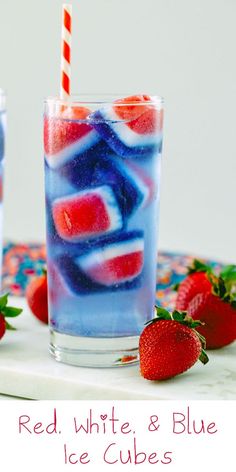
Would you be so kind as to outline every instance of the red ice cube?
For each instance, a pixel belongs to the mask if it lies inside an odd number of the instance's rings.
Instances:
[[[104,186],[79,192],[73,195],[55,200],[53,204],[53,218],[56,229],[60,237],[71,242],[86,238],[90,238],[113,231],[120,229],[123,224],[121,214],[114,195],[109,186]]]
[[[114,105],[113,109],[116,114],[120,119],[125,121],[127,126],[137,134],[151,134],[162,130],[163,124],[163,111],[162,109],[158,111],[153,105],[151,96],[145,95],[136,95],[117,100]]]
[[[73,158],[75,154],[80,154],[92,146],[100,139],[97,133],[89,123],[85,121],[90,112],[89,109],[81,107],[66,107],[61,106],[57,116],[46,115],[44,119],[44,139],[45,157],[47,162],[50,167],[55,168],[59,167],[64,164],[69,160]]]
[[[92,250],[89,254],[77,258],[77,264],[88,277],[95,282],[107,286],[133,281],[142,271],[144,259],[144,243],[143,238],[134,238],[136,239],[108,244],[103,247]]]

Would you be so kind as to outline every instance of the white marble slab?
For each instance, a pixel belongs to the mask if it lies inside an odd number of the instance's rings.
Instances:
[[[8,332],[0,342],[0,394],[32,399],[44,400],[93,399],[145,399],[184,400],[197,399],[201,400],[226,399],[236,399],[236,343],[222,350],[208,352],[211,360],[205,367],[198,363],[188,372],[171,380],[163,382],[151,382],[142,378],[139,373],[139,367],[135,366],[105,369],[80,368],[57,363],[51,358],[48,352],[48,328],[36,320],[28,311],[25,300],[13,298],[11,302],[24,308],[24,313],[17,319],[13,319],[18,331]]]

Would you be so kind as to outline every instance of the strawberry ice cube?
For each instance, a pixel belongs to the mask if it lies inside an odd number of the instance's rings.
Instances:
[[[144,241],[142,237],[138,237],[134,238],[127,238],[126,240],[109,243],[103,247],[97,248],[92,250],[87,254],[77,258],[76,262],[80,269],[94,282],[109,287],[114,285],[132,281],[140,275],[142,271],[144,258]]]
[[[99,158],[95,158],[81,159],[77,166],[69,167],[67,166],[63,167],[61,174],[67,178],[68,183],[81,190],[85,188],[89,188],[103,185],[107,185],[112,188],[118,202],[120,210],[124,219],[126,219],[131,216],[138,207],[141,206],[149,193],[149,186],[151,190],[152,182],[143,172],[143,176],[138,176],[138,171],[133,171],[130,166],[126,165],[122,160],[115,155],[110,153],[109,156],[100,155]]]
[[[92,147],[81,154],[75,155],[73,159],[65,163],[59,170],[60,175],[66,179],[74,185],[77,189],[81,189],[97,185],[101,185],[101,181],[97,176],[97,171],[100,167],[100,161],[105,159],[111,155],[111,150],[107,144],[101,139],[96,143]]]
[[[95,112],[91,117],[94,127],[113,150],[119,155],[123,156],[144,154],[154,148],[160,148],[162,140],[163,111],[160,105],[158,110],[158,104],[155,98],[144,95],[139,95],[125,98],[117,101],[111,106],[105,106],[101,109]]]
[[[127,167],[123,163],[113,156],[109,159],[104,160],[101,164],[100,171],[100,178],[104,178],[104,182],[108,181],[112,187],[118,201],[123,218],[129,218],[137,209],[142,203],[144,198],[141,187],[138,186],[135,177],[135,175],[130,172],[131,171],[127,172]]]
[[[58,116],[50,116],[50,109],[48,115],[45,116],[44,121],[44,136],[45,158],[49,166],[54,169],[62,166],[74,158],[74,157],[82,154],[95,145],[100,139],[99,135],[92,126],[88,122],[87,118],[90,112],[88,109],[80,107],[61,107],[61,109],[58,113]]]
[[[85,294],[90,294],[100,292],[127,290],[140,286],[144,261],[144,240],[142,231],[121,232],[112,236],[107,236],[89,244],[76,244],[74,250],[67,251],[67,246],[65,246],[64,254],[57,257],[57,263],[61,274],[72,291],[78,295]]]
[[[123,225],[122,217],[114,194],[112,190],[109,186],[104,185],[100,187],[85,190],[66,197],[56,199],[52,205],[52,211],[55,227],[59,236],[63,239],[72,242],[76,242],[80,240],[94,238],[98,236],[110,233],[121,229]]]

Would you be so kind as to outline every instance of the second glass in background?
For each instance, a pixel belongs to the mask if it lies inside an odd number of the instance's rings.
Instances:
[[[6,122],[6,110],[5,106],[6,102],[5,94],[0,88],[0,291],[2,287],[2,268],[3,246],[3,183],[4,171],[5,151],[5,144]]]

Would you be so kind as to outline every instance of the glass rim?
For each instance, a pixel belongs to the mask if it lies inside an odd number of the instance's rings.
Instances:
[[[132,94],[106,94],[108,93],[92,94],[87,93],[85,94],[73,94],[67,99],[62,98],[58,96],[49,96],[44,99],[44,104],[54,103],[55,104],[74,106],[79,105],[103,105],[114,104],[114,100],[122,100],[122,98],[130,97]],[[157,105],[162,106],[164,103],[164,97],[157,95],[147,95],[152,99],[141,102],[133,102],[133,101],[122,103],[117,102],[117,106],[134,106],[153,105]],[[144,94],[135,94],[138,95],[146,95]]]

